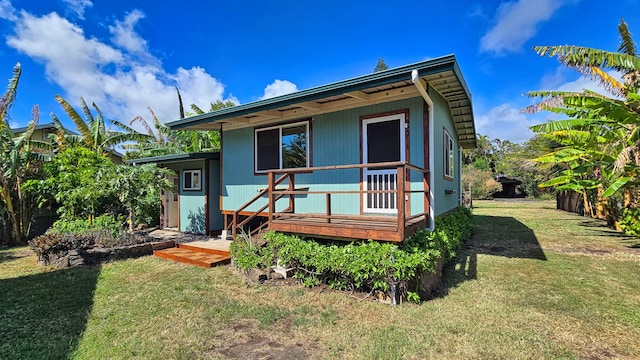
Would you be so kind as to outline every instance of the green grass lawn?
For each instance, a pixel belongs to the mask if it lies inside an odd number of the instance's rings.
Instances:
[[[151,257],[115,262],[96,267],[56,270],[35,265],[35,256],[25,248],[0,250],[0,359],[26,359],[69,358],[88,359],[165,358],[169,359],[230,358],[254,359],[265,358],[468,359],[518,359],[565,358],[586,359],[635,358],[640,352],[640,241],[610,231],[600,222],[556,210],[552,202],[475,202],[474,235],[452,265],[446,267],[443,284],[435,298],[419,305],[407,304],[395,307],[322,288],[249,284],[230,266],[207,270]]]

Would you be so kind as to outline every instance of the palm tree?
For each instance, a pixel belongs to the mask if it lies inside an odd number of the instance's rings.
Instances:
[[[33,150],[45,148],[46,143],[33,141],[31,137],[35,130],[39,117],[39,113],[37,105],[33,108],[31,120],[25,132],[16,137],[9,125],[8,111],[12,106],[15,100],[22,67],[17,63],[13,70],[13,75],[5,92],[0,101],[0,175],[0,205],[1,213],[4,217],[4,222],[9,229],[9,243],[20,244],[25,242],[29,231],[31,212],[33,208],[31,199],[24,193],[24,185],[31,175],[35,161],[42,157]]]
[[[580,190],[583,194],[585,209],[589,209],[587,193],[597,188],[597,197],[600,209],[604,198],[614,195],[621,189],[631,197],[637,197],[637,191],[633,191],[640,180],[640,108],[639,79],[640,61],[626,23],[622,19],[618,27],[621,43],[616,53],[608,51],[577,46],[542,46],[534,48],[539,55],[557,57],[560,62],[599,82],[612,96],[586,90],[579,92],[540,91],[527,93],[532,97],[543,98],[541,102],[525,109],[526,112],[535,112],[544,110],[569,116],[566,120],[553,121],[532,127],[532,131],[542,133],[563,145],[554,152],[539,158],[539,161],[561,163],[565,165],[565,170],[542,186],[560,185],[559,189]],[[622,82],[608,74],[607,70],[615,70],[623,73]],[[625,201],[625,206],[629,206],[632,201]]]
[[[125,146],[125,148],[132,150],[126,155],[130,158],[133,158],[195,152],[214,151],[220,149],[220,135],[218,131],[171,130],[159,120],[152,108],[147,108],[153,117],[151,123],[141,116],[137,116],[129,122],[131,126],[136,123],[140,123],[146,131],[146,140]],[[211,103],[208,112],[212,112],[218,110],[234,106],[236,105],[228,100],[223,102],[219,100]],[[206,113],[202,109],[195,104],[191,104],[192,113],[187,113],[188,116],[200,115]],[[181,118],[184,118],[184,110],[180,91],[176,88],[179,104]],[[136,131],[130,128],[129,132]]]
[[[145,141],[149,138],[116,120],[109,119],[110,124],[121,130],[113,130],[108,128],[104,117],[99,107],[94,102],[92,105],[98,116],[94,116],[84,99],[80,97],[80,104],[85,118],[83,119],[77,111],[63,98],[59,95],[55,95],[55,99],[61,106],[71,121],[76,125],[79,135],[64,134],[64,129],[58,117],[53,113],[50,114],[55,125],[58,131],[57,137],[58,145],[62,147],[68,144],[79,144],[100,153],[105,154],[109,153],[115,145],[130,141]]]

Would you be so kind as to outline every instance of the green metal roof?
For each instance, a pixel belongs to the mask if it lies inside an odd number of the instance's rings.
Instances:
[[[166,155],[150,157],[136,159],[126,160],[125,163],[130,164],[164,163],[182,162],[183,161],[203,159],[219,159],[220,154],[219,150],[214,152],[204,152],[186,153]]]
[[[470,93],[453,54],[353,78],[272,98],[266,99],[170,122],[166,124],[172,129],[214,130],[221,129],[223,122],[237,126],[255,126],[257,119],[269,119],[273,122],[279,119],[312,116],[319,113],[335,111],[330,105],[346,99],[354,93],[359,93],[366,97],[395,90],[398,95],[406,89],[414,90],[411,80],[412,71],[417,70],[419,76],[427,82],[429,86],[439,92],[449,103],[461,146],[468,148],[476,146],[475,131]],[[305,109],[309,104],[317,106],[316,110]],[[358,107],[357,103],[351,107]],[[296,112],[296,108],[302,109]]]

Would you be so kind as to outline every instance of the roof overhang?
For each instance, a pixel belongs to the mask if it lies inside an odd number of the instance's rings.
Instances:
[[[150,157],[127,160],[126,159],[125,163],[134,165],[139,164],[155,163],[160,164],[165,164],[205,159],[212,159],[216,160],[220,158],[220,154],[218,150],[213,152],[204,152],[186,153],[166,155]]]
[[[412,71],[416,69],[419,77],[427,83],[429,91],[436,91],[448,102],[455,126],[460,146],[464,148],[476,148],[476,138],[471,96],[454,55],[442,57],[358,77],[285,95],[228,108],[167,123],[171,129],[197,130],[224,130],[265,125],[343,110],[421,96],[412,81]]]

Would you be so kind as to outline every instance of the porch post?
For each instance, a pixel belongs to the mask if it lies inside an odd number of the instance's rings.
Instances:
[[[274,180],[274,173],[271,171],[269,171],[267,177],[268,175],[268,220],[269,226],[272,222],[273,218],[273,214],[275,211],[275,207],[273,195],[275,181]]]
[[[404,165],[399,165],[397,168],[397,182],[398,186],[397,191],[397,216],[398,224],[397,224],[400,241],[404,241],[405,235],[405,226],[406,218],[405,207],[406,203],[405,182],[405,170]]]
[[[291,193],[289,195],[289,206],[288,210],[292,213],[295,213],[295,194]],[[289,174],[289,185],[288,190],[292,192],[295,190],[295,175],[296,174],[293,173]]]

